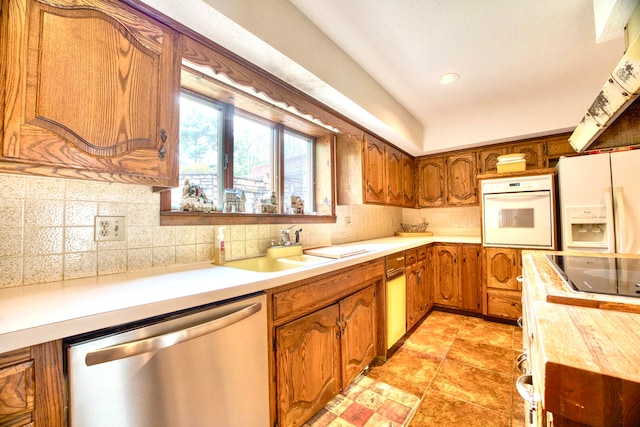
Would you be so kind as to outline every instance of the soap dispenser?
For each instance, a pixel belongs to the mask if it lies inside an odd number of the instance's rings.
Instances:
[[[214,264],[219,265],[224,265],[226,258],[224,238],[224,227],[218,227],[217,234],[215,239],[214,256]]]

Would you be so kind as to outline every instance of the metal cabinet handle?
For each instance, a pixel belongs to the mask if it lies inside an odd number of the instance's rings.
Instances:
[[[523,280],[523,275],[520,275],[516,277],[516,281],[520,283],[523,283],[524,279]]]
[[[162,145],[159,151],[159,158],[164,161],[166,153],[166,148],[167,134],[165,129],[160,129],[160,136],[162,141]]]
[[[87,366],[90,366],[126,358],[167,348],[183,342],[197,338],[225,328],[243,320],[260,311],[262,307],[262,303],[254,303],[222,317],[197,325],[187,328],[157,336],[112,346],[90,352],[86,355],[85,362]]]
[[[526,362],[527,364],[528,362],[528,357],[526,353],[521,353],[523,354],[520,354],[517,360],[517,366],[521,373],[526,374],[528,374],[528,369],[524,366]]]
[[[516,322],[519,327],[522,328],[523,328],[523,318],[522,316],[518,318]]]
[[[535,402],[534,394],[532,388],[532,374],[524,374],[519,377],[516,382],[516,387],[518,392],[523,399],[528,402]]]

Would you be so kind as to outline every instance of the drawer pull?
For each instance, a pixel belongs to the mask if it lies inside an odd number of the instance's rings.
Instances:
[[[521,328],[523,328],[523,318],[522,316],[518,318],[516,324],[517,322],[517,325]]]
[[[516,387],[518,392],[523,399],[527,402],[533,402],[535,401],[534,397],[532,379],[532,374],[526,374],[519,377],[516,382]]]

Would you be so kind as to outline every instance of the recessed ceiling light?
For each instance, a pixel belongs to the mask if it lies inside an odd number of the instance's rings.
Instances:
[[[447,74],[442,74],[439,79],[439,82],[444,85],[447,85],[455,82],[460,78],[459,74],[455,73],[445,73]]]

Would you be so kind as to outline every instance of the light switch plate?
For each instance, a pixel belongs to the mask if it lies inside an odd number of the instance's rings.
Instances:
[[[120,241],[125,240],[126,234],[126,216],[95,216],[95,241]]]

